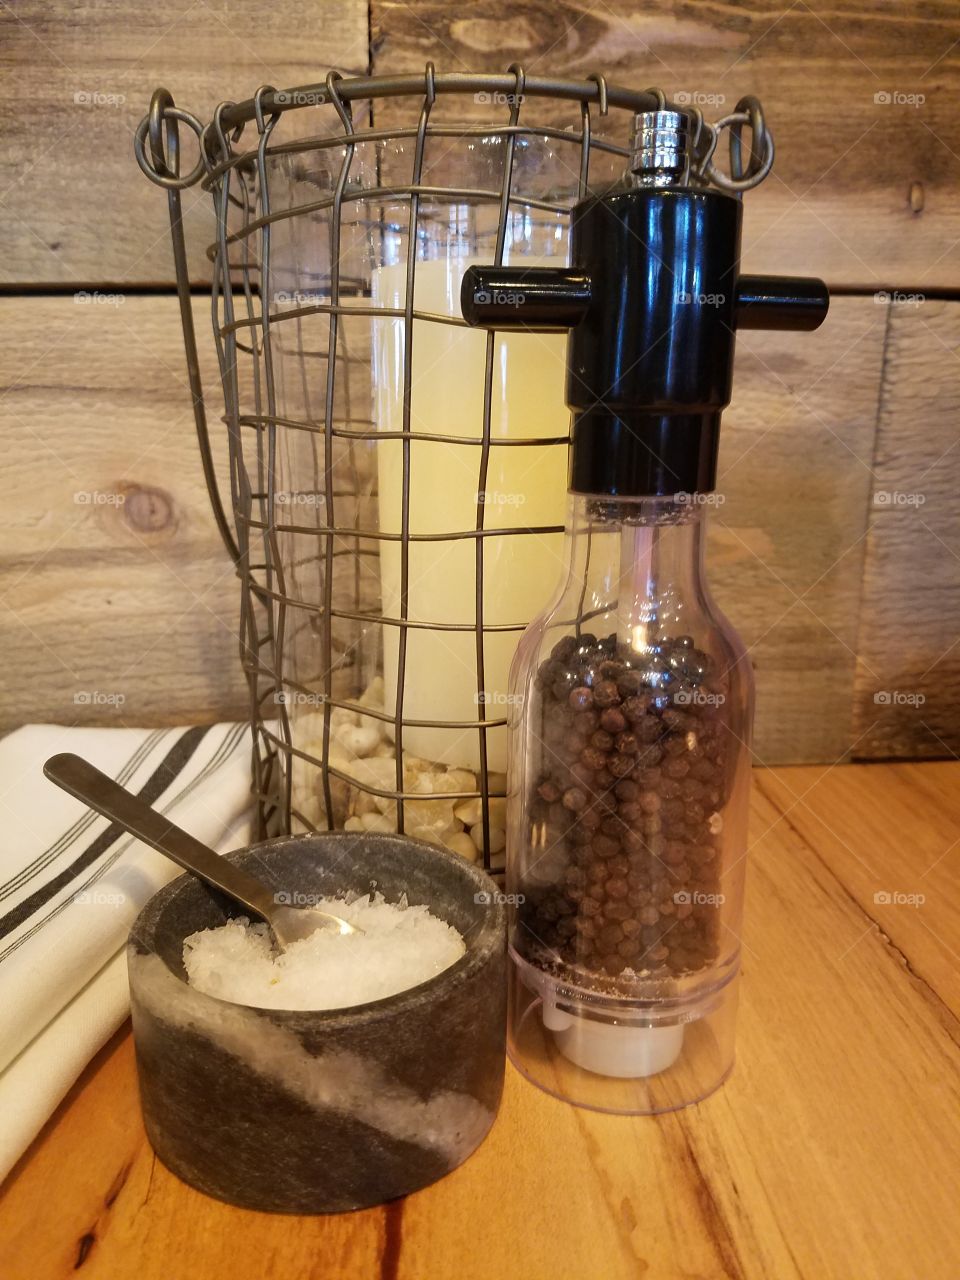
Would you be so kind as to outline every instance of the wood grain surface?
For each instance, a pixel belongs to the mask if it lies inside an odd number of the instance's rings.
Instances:
[[[0,301],[7,340],[0,355],[6,496],[0,512],[0,627],[6,663],[0,690],[0,720],[4,727],[44,719],[63,724],[184,723],[241,717],[246,709],[237,635],[240,587],[214,525],[201,472],[175,299],[121,297],[116,303],[37,298]],[[213,352],[203,365],[208,387],[216,389]],[[208,308],[198,299],[197,328],[209,326]]]
[[[960,285],[960,257],[952,250],[960,235],[960,215],[954,196],[960,165],[952,115],[960,74],[960,10],[947,4],[865,6],[756,0],[679,6],[664,0],[587,4],[577,0],[529,0],[506,11],[498,0],[451,6],[443,0],[398,4],[374,0],[371,9],[374,68],[421,72],[428,57],[446,69],[501,71],[516,59],[530,75],[580,75],[601,70],[611,81],[639,88],[657,84],[670,96],[707,94],[700,104],[709,120],[733,111],[743,94],[759,96],[777,141],[777,156],[772,176],[745,199],[745,265],[748,270],[823,275],[831,284]]]
[[[240,590],[209,515],[185,379],[177,306],[172,299],[119,295],[115,303],[56,298],[0,299],[11,337],[0,358],[10,491],[0,513],[0,630],[11,675],[0,694],[0,725],[47,719],[67,723],[176,723],[247,714],[235,632]],[[736,392],[722,436],[718,502],[712,506],[708,571],[720,602],[751,647],[759,690],[756,747],[760,762],[837,760],[850,746],[861,562],[882,352],[886,309],[865,299],[838,299],[823,330],[813,335],[744,334],[738,350]],[[207,303],[198,296],[194,307],[215,439],[223,440]],[[123,695],[124,703],[73,700],[82,693]]]
[[[86,9],[26,0],[0,8],[0,118],[2,285],[62,287],[66,297],[9,296],[0,303],[9,338],[2,357],[9,485],[0,522],[0,624],[10,661],[0,700],[0,727],[39,717],[117,723],[117,703],[74,703],[76,693],[123,693],[126,717],[152,723],[244,713],[243,690],[234,657],[237,592],[206,509],[188,409],[176,308],[170,296],[136,296],[124,287],[172,284],[165,199],[137,170],[131,134],[158,82],[206,120],[218,99],[248,96],[259,83],[309,83],[334,64],[348,72],[475,68],[500,71],[517,56],[530,74],[580,74],[597,67],[622,84],[659,84],[717,116],[750,90],[763,99],[779,146],[774,175],[746,200],[746,269],[821,273],[833,284],[862,285],[864,296],[834,299],[829,322],[817,335],[740,334],[735,400],[727,416],[710,564],[718,595],[752,647],[760,688],[757,751],[762,762],[950,755],[960,743],[958,527],[949,500],[960,486],[955,424],[960,309],[930,292],[960,288],[960,215],[952,195],[960,166],[950,113],[960,74],[960,10],[940,3],[873,10],[757,0],[724,6],[521,4],[506,14],[500,2],[384,4],[195,4],[174,13],[108,0]],[[209,276],[202,249],[213,234],[209,198],[194,189],[185,198],[192,275]],[[198,328],[214,405],[216,396],[205,303],[197,298]],[[72,494],[120,492],[128,502],[80,507]],[[70,296],[76,287],[102,298],[83,307]],[[383,103],[378,124],[410,105]],[[193,164],[193,143],[185,137],[184,164]]]
[[[741,333],[738,337],[733,403],[724,415],[715,506],[711,507],[707,570],[711,589],[747,644],[754,664],[757,688],[756,762],[837,761],[850,750],[861,572],[871,480],[870,470],[883,357],[886,308],[866,298],[834,299],[827,323],[815,334]]]
[[[568,1107],[531,1087],[509,1068],[503,1108],[490,1138],[462,1168],[431,1188],[380,1209],[330,1218],[288,1218],[242,1212],[209,1200],[182,1185],[153,1158],[138,1116],[132,1045],[124,1032],[102,1053],[9,1179],[0,1201],[0,1255],[4,1280],[62,1280],[77,1273],[92,1280],[286,1276],[420,1280],[637,1280],[722,1280],[954,1280],[960,1268],[955,1212],[960,1186],[958,911],[959,765],[926,763],[759,771],[755,773],[738,1065],[724,1089],[695,1108],[655,1119],[605,1116]],[[897,894],[925,895],[919,905],[897,900]]]
[[[960,485],[960,306],[927,300],[891,304],[889,338],[873,467],[874,474],[861,603],[854,734],[857,754],[865,757],[942,756],[960,752],[960,509],[956,500]]]
[[[165,194],[144,177],[134,159],[134,133],[157,86],[169,88],[177,103],[207,123],[219,101],[249,98],[262,83],[283,87],[314,80],[332,66],[363,73],[368,67],[367,5],[360,0],[276,0],[266,5],[250,0],[214,0],[171,7],[113,0],[78,6],[66,0],[20,0],[0,7],[0,149],[3,176],[0,187],[0,281],[21,283],[173,282]],[[192,188],[183,199],[193,275],[198,279],[210,279],[203,249],[215,237],[211,197]],[[198,156],[194,135],[183,127],[182,172],[192,169]]]
[[[172,281],[163,196],[139,173],[132,156],[132,135],[158,84],[171,88],[178,103],[206,121],[219,100],[249,98],[261,83],[287,87],[321,81],[327,69],[421,72],[429,58],[442,70],[502,71],[518,58],[530,74],[584,75],[595,70],[632,87],[660,86],[672,96],[709,95],[701,104],[709,119],[731,112],[744,93],[761,97],[779,148],[774,174],[748,201],[746,263],[750,270],[823,274],[832,282],[929,287],[960,284],[960,261],[950,248],[960,237],[960,217],[953,194],[959,170],[952,108],[960,78],[960,12],[945,3],[875,8],[756,0],[678,8],[665,0],[591,5],[527,0],[506,10],[500,0],[451,6],[444,0],[417,0],[410,4],[343,2],[194,4],[176,13],[117,0],[78,10],[66,1],[22,0],[1,10],[3,86],[0,90],[5,186],[2,196],[3,278],[10,282]],[[200,248],[212,238],[209,198],[194,188],[186,200],[194,276],[209,278]],[[193,165],[196,149],[187,137],[183,159]]]

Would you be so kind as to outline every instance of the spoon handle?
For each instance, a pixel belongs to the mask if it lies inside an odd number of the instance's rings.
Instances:
[[[60,753],[49,758],[44,765],[44,775],[61,788],[204,881],[235,899],[259,916],[268,920],[275,909],[273,892],[258,880],[213,851],[85,760],[72,753]]]

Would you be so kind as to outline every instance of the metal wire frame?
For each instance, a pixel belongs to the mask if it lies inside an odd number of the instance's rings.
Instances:
[[[516,64],[504,75],[438,75],[429,62],[422,76],[344,78],[332,71],[321,84],[283,92],[265,85],[247,103],[221,105],[205,128],[159,89],[137,133],[136,154],[144,173],[166,188],[190,382],[204,471],[219,530],[242,579],[241,659],[248,683],[254,746],[252,766],[260,835],[288,831],[294,819],[311,828],[309,817],[291,807],[293,763],[298,759],[319,769],[327,826],[334,825],[334,781],[357,787],[357,780],[330,763],[332,710],[358,711],[392,725],[396,753],[395,788],[360,788],[396,804],[398,830],[404,831],[404,730],[415,726],[478,732],[480,763],[478,791],[416,794],[416,799],[481,799],[485,867],[490,867],[490,800],[502,794],[490,792],[487,734],[507,721],[486,715],[486,635],[496,632],[520,632],[528,619],[492,625],[484,620],[484,559],[486,538],[560,532],[560,525],[488,530],[483,499],[490,461],[494,334],[487,334],[483,381],[483,427],[477,438],[416,432],[410,424],[414,322],[460,325],[460,320],[413,307],[421,201],[434,197],[495,205],[498,214],[491,261],[502,263],[510,211],[517,206],[563,216],[573,202],[516,196],[511,190],[517,139],[529,133],[579,146],[578,199],[588,191],[591,156],[600,150],[627,158],[631,148],[594,136],[592,112],[605,117],[612,107],[634,113],[664,106],[664,94],[611,87],[601,74],[580,82],[531,78]],[[212,315],[224,400],[230,467],[231,528],[218,487],[199,377],[179,191],[201,180],[214,199],[219,236],[208,252],[213,270]],[[347,317],[394,317],[404,324],[402,430],[390,432],[363,418],[359,429],[335,422],[335,398]],[[342,279],[339,252],[345,207],[358,203],[406,202],[407,255],[403,308],[354,306],[358,282]],[[408,718],[403,715],[408,632],[417,629],[474,633],[478,718],[441,721]],[[411,446],[419,440],[477,447],[478,496],[474,528],[427,535],[410,532]],[[398,534],[336,521],[336,511],[346,496],[333,488],[335,444],[392,439],[402,444],[401,516]],[[409,617],[409,561],[411,544],[474,539],[476,586],[475,614],[472,623],[423,622]],[[263,286],[271,271],[272,229],[281,221],[313,214],[328,215],[332,251],[325,300],[271,313]],[[380,711],[336,695],[332,675],[335,621],[398,628],[398,666],[395,705]],[[323,411],[297,420],[279,413],[273,352],[275,327],[301,324],[313,314],[328,317]],[[701,178],[737,190],[753,183],[773,158],[759,105],[746,98],[723,123],[731,126],[731,178],[718,174],[711,164],[717,133],[696,114]],[[503,159],[499,188],[439,186],[422,183],[428,138],[483,136],[493,133],[502,141]],[[305,432],[322,486],[324,524],[277,521],[277,430]],[[295,743],[288,708],[290,695],[317,693],[284,668],[285,642],[313,624],[320,627],[322,742],[320,759]],[[333,598],[336,557],[350,557],[359,585],[362,557],[376,558],[381,542],[400,543],[399,615],[359,607],[344,608]],[[284,209],[271,209],[267,158],[340,150],[339,167],[331,194]],[[413,141],[411,182],[350,189],[350,171],[358,143]],[[507,95],[509,119],[473,125],[432,121],[438,95]],[[305,600],[292,596],[289,579],[303,566],[283,556],[279,540],[288,534],[316,537],[323,569],[321,599]],[[325,137],[270,144],[276,125],[286,111],[322,103],[334,107],[341,131]],[[354,127],[353,103],[401,97],[418,103],[417,123],[389,129]],[[527,98],[565,101],[579,107],[579,131],[520,124],[521,107]],[[200,161],[187,176],[180,175],[178,122],[188,125],[199,137]],[[497,447],[567,446],[567,436],[496,440]],[[243,411],[238,356],[249,357],[253,413]],[[745,124],[752,128],[749,160],[744,166],[740,134]],[[256,126],[256,146],[238,150],[245,127]],[[253,436],[252,455],[244,436]]]

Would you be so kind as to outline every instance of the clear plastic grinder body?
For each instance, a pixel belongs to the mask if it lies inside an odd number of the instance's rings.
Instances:
[[[739,639],[708,597],[701,569],[705,505],[671,498],[612,499],[573,495],[568,527],[566,584],[552,607],[523,637],[514,667],[507,889],[511,906],[509,1049],[514,1063],[544,1089],[581,1104],[619,1112],[658,1112],[703,1098],[721,1083],[732,1067],[749,777],[753,691],[750,665]]]
[[[463,279],[462,309],[469,323],[495,329],[569,329],[566,400],[572,411],[566,555],[555,600],[522,636],[511,675],[507,874],[510,911],[509,1054],[520,1071],[546,1091],[579,1105],[620,1113],[657,1113],[696,1103],[719,1086],[733,1067],[753,721],[753,671],[743,645],[710,596],[703,570],[704,530],[714,497],[721,412],[730,399],[736,328],[816,329],[826,315],[828,296],[822,281],[739,276],[741,204],[728,190],[716,190],[709,150],[695,162],[704,127],[691,114],[665,108],[639,117],[634,163],[622,186],[583,201],[573,212],[570,267],[563,271],[473,267]],[[749,119],[763,119],[752,99]]]

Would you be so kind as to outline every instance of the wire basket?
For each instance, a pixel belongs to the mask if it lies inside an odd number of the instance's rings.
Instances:
[[[503,865],[508,665],[518,639],[559,575],[565,495],[568,414],[563,402],[564,340],[537,334],[486,335],[467,329],[459,313],[459,281],[470,262],[567,265],[570,209],[586,192],[616,182],[631,151],[634,114],[663,104],[662,94],[614,88],[599,74],[579,83],[528,78],[518,66],[505,75],[437,75],[429,64],[423,76],[346,79],[331,71],[324,84],[283,92],[264,86],[248,103],[221,105],[205,127],[159,89],[137,134],[137,157],[145,173],[168,191],[177,278],[202,461],[217,523],[242,581],[241,658],[249,686],[259,835],[332,828],[407,831],[482,860],[489,870]],[[220,496],[198,372],[179,193],[198,181],[213,195],[219,236],[208,252],[213,264],[213,327],[222,377],[230,483],[229,504]],[[201,158],[191,173],[180,175],[178,124],[197,133]]]

